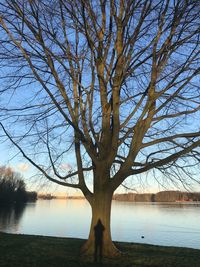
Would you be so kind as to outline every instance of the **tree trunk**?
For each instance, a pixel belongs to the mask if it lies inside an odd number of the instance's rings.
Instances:
[[[104,191],[100,191],[102,192],[97,192],[94,196],[94,198],[91,204],[92,212],[92,217],[90,231],[88,240],[86,242],[82,248],[82,253],[88,255],[94,255],[95,253],[95,233],[94,228],[97,224],[98,220],[100,220],[104,227],[105,228],[103,232],[102,251],[102,256],[105,257],[114,257],[118,255],[120,253],[113,243],[111,238],[110,221],[111,210],[112,194],[111,192],[108,193]]]

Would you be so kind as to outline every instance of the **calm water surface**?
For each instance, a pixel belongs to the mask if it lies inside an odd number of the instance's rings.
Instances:
[[[111,222],[113,240],[173,246],[180,246],[196,248],[200,249],[200,203],[176,203],[172,204],[166,203],[139,203],[121,202],[113,201],[112,210],[112,224]],[[0,231],[12,233],[16,233],[42,235],[66,237],[72,237],[87,238],[88,236],[91,217],[91,210],[89,204],[84,200],[39,200],[35,203],[29,203],[23,207],[0,209]],[[140,238],[144,235],[144,239]]]

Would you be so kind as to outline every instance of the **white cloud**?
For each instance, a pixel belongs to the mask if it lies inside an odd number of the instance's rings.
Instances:
[[[61,167],[60,165],[61,169],[66,170],[71,170],[72,168],[71,164],[67,163],[63,163],[62,165],[61,163]]]
[[[17,165],[17,169],[23,172],[29,171],[28,170],[30,167],[30,165],[26,163],[20,163]]]

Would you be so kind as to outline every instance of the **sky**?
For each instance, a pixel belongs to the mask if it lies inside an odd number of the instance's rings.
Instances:
[[[0,165],[4,165],[9,166],[15,170],[15,171],[20,172],[23,176],[27,185],[28,190],[37,190],[47,192],[51,191],[53,193],[70,193],[77,194],[78,192],[70,189],[66,189],[62,186],[54,185],[48,182],[44,179],[37,179],[36,173],[37,173],[33,166],[32,166],[13,148],[11,148],[10,143],[6,142],[7,143],[0,143],[0,147],[1,151],[0,156]],[[153,180],[150,172],[147,177],[145,173],[142,177],[137,178],[132,182],[129,178],[127,183],[125,183],[127,187],[132,187],[136,189],[140,192],[156,192],[163,189],[156,184]],[[27,86],[25,80],[25,85],[26,86],[22,87],[23,90],[15,90],[15,97],[13,97],[13,101],[17,102],[16,105],[21,106],[21,104],[28,103],[30,99],[29,99],[31,95],[31,91],[35,91],[35,84]],[[69,156],[64,162],[61,166],[66,170],[70,170],[71,165],[74,164],[75,161],[72,155],[71,160],[69,160]],[[31,98],[34,104],[37,100],[41,100],[41,98],[45,96],[42,94],[37,92],[37,97],[33,96],[33,94]],[[12,98],[13,94],[11,90],[10,97],[8,95],[6,98],[6,102],[9,97],[9,104],[12,104]],[[23,131],[20,127],[16,128],[18,132]],[[123,187],[118,191],[124,192]],[[195,190],[199,190],[199,187],[195,187]],[[16,121],[12,117],[11,120]],[[142,183],[140,179],[140,178],[142,178]],[[146,178],[148,178],[148,183]],[[25,89],[24,88],[28,90],[24,90]]]
[[[57,195],[81,195],[81,191],[79,190],[74,189],[61,186],[48,181],[47,179],[37,179],[37,171],[29,162],[24,159],[22,155],[8,142],[4,142],[6,143],[0,143],[0,151],[1,149],[0,158],[0,165],[4,165],[8,167],[11,167],[14,171],[18,172],[22,175],[27,186],[27,190],[33,191],[35,190],[42,193],[49,193]],[[147,186],[146,188],[138,187],[136,188],[139,188],[139,192],[155,192],[159,191],[159,187],[155,184],[151,186]],[[127,191],[122,186],[121,188],[117,190],[117,192],[122,193]],[[67,168],[65,169],[70,168],[70,164],[66,162],[64,167]],[[127,184],[131,187],[132,186],[132,182]],[[136,184],[133,185],[134,189]]]
[[[38,172],[34,166],[33,166],[27,161],[23,157],[16,149],[7,143],[2,144],[1,142],[0,147],[0,166],[5,166],[10,167],[16,172],[20,173],[25,181],[27,190],[32,191],[36,191],[40,193],[49,193],[59,195],[67,195],[65,194],[71,195],[71,194],[75,195],[80,194],[80,191],[74,189],[70,189],[53,183],[44,178],[42,179],[37,179],[38,175],[37,176]],[[65,168],[69,168],[71,166],[70,165],[66,163]]]
[[[39,193],[45,193],[43,194],[49,193],[53,195],[61,196],[72,195],[78,196],[82,194],[80,190],[70,188],[58,185],[49,181],[45,178],[42,179],[38,177],[37,173],[38,173],[36,169],[28,162],[21,156],[19,152],[7,142],[5,143],[0,143],[0,148],[1,152],[0,155],[0,165],[5,165],[11,167],[15,171],[20,173],[23,177],[27,187],[27,190],[32,191],[36,191]],[[157,183],[151,176],[151,173],[147,174],[144,174],[136,179],[128,178],[124,183],[127,188],[121,186],[117,189],[115,193],[125,193],[129,192],[146,193],[154,193],[165,190],[178,190],[172,187],[168,187],[164,188]],[[193,191],[200,191],[200,185],[193,186]],[[71,167],[67,161],[63,167],[67,169]],[[89,184],[90,189],[91,188],[92,184]],[[136,189],[132,191],[129,188]]]

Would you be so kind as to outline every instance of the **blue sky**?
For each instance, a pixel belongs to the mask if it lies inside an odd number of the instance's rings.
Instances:
[[[38,175],[38,171],[28,162],[24,159],[16,149],[7,142],[0,144],[1,153],[0,154],[0,165],[4,165],[9,166],[19,173],[23,176],[27,186],[27,190],[35,190],[39,192],[50,193],[57,195],[81,195],[81,191],[70,188],[64,187],[53,183],[44,178],[40,179]],[[171,186],[164,188],[157,183],[152,177],[152,172],[146,174],[142,174],[139,178],[139,176],[134,178],[130,177],[126,180],[124,184],[128,187],[135,188],[138,193],[142,193],[144,192],[151,193],[149,192],[155,193],[166,189],[170,189],[177,190]],[[130,191],[125,189],[124,187],[120,187],[117,189],[117,193],[122,193]],[[194,191],[200,191],[200,185],[196,184],[193,188]],[[71,164],[66,162],[64,168],[69,168]],[[91,184],[88,185],[91,187]]]
[[[49,98],[46,98],[47,94],[41,89],[41,85],[35,81],[33,83],[32,75],[28,67],[24,67],[20,73],[24,74],[25,73],[29,75],[15,87],[15,83],[13,82],[9,92],[7,90],[3,99],[0,99],[2,106],[16,107],[18,108],[36,104],[42,104],[33,109],[27,109],[21,112],[22,121],[18,121],[15,123],[16,118],[14,116],[16,112],[12,112],[10,117],[8,114],[8,122],[10,125],[9,131],[13,131],[14,135],[21,136],[25,135],[22,140],[18,137],[17,139],[21,142],[20,145],[26,147],[26,153],[31,153],[37,162],[49,166],[49,160],[47,159],[48,153],[47,149],[41,146],[44,142],[42,140],[42,132],[45,127],[46,117],[43,121],[44,125],[40,122],[38,122],[37,118],[40,111],[43,115],[47,111],[50,113],[44,104],[49,105]],[[19,172],[24,176],[28,186],[31,190],[37,188],[41,188],[41,190],[66,191],[66,189],[62,187],[54,185],[49,185],[49,183],[38,178],[35,184],[35,178],[28,178],[33,176],[38,172],[27,162],[22,157],[15,149],[10,147],[10,143],[1,143],[0,146],[1,150],[0,161],[1,165],[11,166],[14,170]],[[129,178],[125,185],[133,187],[140,191],[153,191],[153,192],[164,189],[158,186],[152,178],[153,173],[151,171],[150,173],[141,175],[132,181]],[[70,131],[65,135],[66,132],[61,136],[60,128],[52,134],[53,145],[51,146],[53,152],[54,146],[59,153],[65,145],[71,146],[73,136]],[[48,81],[48,85],[53,93],[55,94],[59,102],[61,94],[57,94],[57,87],[52,77],[42,68],[46,64],[35,61],[35,65],[41,67],[41,78]],[[150,76],[147,74],[146,79],[142,69],[139,68],[135,75],[139,77],[140,71],[142,75],[139,82],[135,82],[129,84],[132,89],[136,88],[137,90],[142,89],[140,83],[144,82],[143,89],[146,89],[149,83]],[[69,153],[67,152],[62,162],[58,161],[58,167],[62,166],[67,172],[75,163],[75,159],[73,153]],[[63,124],[63,117],[56,114],[52,114],[51,119],[47,119],[49,124],[48,126],[53,128],[54,124],[58,124],[60,123],[66,127],[67,125]],[[15,70],[18,70],[19,66],[18,65],[19,63],[15,61],[14,66],[9,69],[0,70],[2,76],[6,75],[3,71],[7,72],[7,77],[2,79],[9,82],[9,75],[15,74]],[[193,128],[199,129],[198,117],[196,120],[187,122],[181,124],[181,127],[188,126],[187,130],[189,131],[191,126]],[[86,64],[85,66],[83,83],[87,88],[87,84],[90,84],[91,75]],[[169,128],[169,124],[173,125],[173,120],[167,120],[167,122],[158,124],[156,126],[161,129],[165,128]],[[121,112],[121,116],[126,115],[131,111],[129,104],[128,105],[125,101],[126,105]],[[144,39],[138,44],[146,46],[149,41],[149,36],[144,36]],[[30,131],[28,130],[34,125],[37,124],[35,128],[33,126],[31,133],[32,135],[30,139],[26,138],[26,133]],[[68,95],[72,94],[67,78],[65,86],[69,89],[66,90]],[[162,78],[158,85],[158,91],[161,90],[164,85]],[[164,35],[160,40],[159,48],[161,47],[166,36]],[[38,154],[35,153],[32,143],[37,145],[38,150]],[[164,152],[159,150],[160,158],[165,156]],[[97,109],[99,96],[95,99],[96,109]],[[177,56],[176,54],[174,57],[174,63],[178,63]],[[189,86],[185,93],[187,97],[190,92]],[[31,113],[33,112],[38,113],[33,119]],[[62,79],[65,80],[65,71],[64,74],[60,74]],[[140,157],[140,163],[144,158],[141,152]],[[157,172],[156,175],[162,180],[161,174]],[[30,45],[29,51],[31,55],[33,50]],[[184,56],[178,55],[180,62]],[[61,147],[58,146],[59,140],[56,139],[61,139]],[[145,57],[145,53],[142,54],[140,61]],[[150,29],[151,34],[157,27]],[[184,108],[185,101],[179,108]],[[177,127],[176,132],[183,131]],[[55,67],[59,67],[59,63],[55,63]],[[39,156],[45,151],[46,155]],[[171,68],[169,68],[169,73],[173,76],[171,72]],[[27,120],[27,117],[28,112],[30,116]],[[53,139],[53,135],[54,134],[57,138]],[[156,138],[162,137],[157,134]],[[174,91],[173,87],[169,93]],[[151,62],[151,58],[149,61],[147,65]],[[68,68],[68,64],[66,61],[66,65]],[[187,73],[182,75],[188,75],[188,71]],[[136,114],[137,118],[140,114]],[[199,187],[195,187],[197,191]],[[166,33],[168,34],[169,29]],[[27,82],[29,83],[27,87]],[[161,130],[161,135],[163,134]]]

